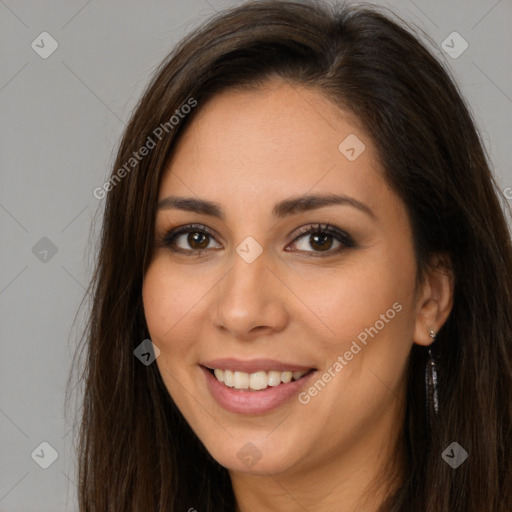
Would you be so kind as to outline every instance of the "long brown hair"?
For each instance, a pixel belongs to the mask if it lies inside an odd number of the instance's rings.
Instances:
[[[132,116],[120,144],[107,193],[97,263],[89,289],[93,298],[84,335],[86,359],[81,374],[83,397],[79,436],[78,493],[80,512],[135,511],[235,511],[235,502],[228,471],[213,460],[182,416],[164,386],[156,364],[145,366],[134,355],[134,349],[149,336],[143,312],[141,288],[152,254],[157,199],[161,176],[180,134],[210,97],[228,87],[256,87],[272,77],[319,90],[341,107],[354,113],[374,139],[386,180],[405,204],[411,220],[420,283],[432,253],[449,255],[455,279],[454,306],[433,347],[439,363],[439,415],[428,418],[425,408],[425,348],[414,345],[409,358],[409,375],[403,437],[406,464],[405,481],[387,502],[393,512],[511,512],[512,498],[512,246],[498,188],[487,163],[486,154],[469,111],[449,73],[403,23],[377,8],[336,6],[316,2],[256,1],[222,12],[185,38],[159,67]],[[470,454],[468,460],[455,470],[444,461],[440,453],[455,440]],[[169,121],[192,99],[198,104],[175,124]],[[148,141],[148,137],[156,144],[145,157],[129,161]],[[158,141],[154,129],[166,127]]]

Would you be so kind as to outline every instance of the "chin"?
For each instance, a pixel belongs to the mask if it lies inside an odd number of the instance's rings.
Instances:
[[[230,471],[255,475],[282,474],[296,466],[300,459],[300,455],[295,448],[288,435],[286,439],[275,437],[272,441],[265,439],[265,435],[258,434],[253,437],[247,435],[231,438],[229,442],[215,443],[204,443],[209,452],[218,463]]]

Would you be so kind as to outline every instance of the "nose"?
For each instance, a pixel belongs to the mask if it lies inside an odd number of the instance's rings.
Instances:
[[[216,306],[211,309],[211,320],[216,327],[225,331],[235,338],[249,341],[261,336],[283,331],[290,317],[286,305],[286,297],[290,295],[290,291],[285,287],[276,274],[268,265],[268,260],[264,250],[261,255],[251,263],[247,263],[238,253],[234,253],[232,267],[216,288],[217,297]]]

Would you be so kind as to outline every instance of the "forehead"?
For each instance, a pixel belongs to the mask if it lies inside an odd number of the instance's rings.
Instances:
[[[197,115],[181,136],[162,181],[160,199],[172,194],[195,195],[241,208],[261,206],[267,202],[274,203],[285,197],[314,193],[335,193],[351,195],[375,208],[385,200],[395,200],[386,185],[373,143],[352,114],[342,110],[319,91],[275,80],[259,88],[247,91],[230,89],[216,95],[204,105],[199,104]]]

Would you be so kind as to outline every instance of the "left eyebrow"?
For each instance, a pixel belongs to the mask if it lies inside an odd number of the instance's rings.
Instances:
[[[289,198],[280,202],[275,205],[272,212],[275,217],[281,218],[307,211],[313,210],[332,205],[341,205],[350,206],[359,210],[376,220],[376,216],[369,206],[354,198],[346,195],[326,194],[328,195],[309,195]],[[173,208],[212,216],[224,220],[225,215],[220,204],[211,201],[189,197],[184,197],[170,196],[159,201],[158,206],[158,210],[168,209]]]
[[[310,195],[287,199],[276,204],[273,210],[274,216],[281,218],[306,211],[313,210],[332,205],[346,205],[360,210],[376,220],[376,216],[369,206],[354,198],[346,195],[326,194],[328,195]]]

